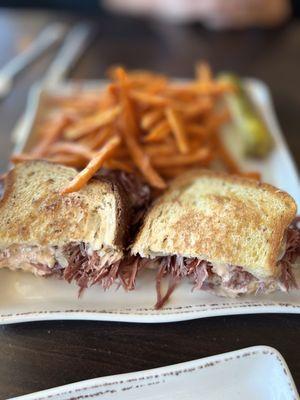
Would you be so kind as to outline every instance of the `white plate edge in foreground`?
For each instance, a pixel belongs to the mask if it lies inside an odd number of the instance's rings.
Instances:
[[[188,373],[192,370],[201,368],[213,368],[215,365],[246,357],[252,357],[256,355],[261,355],[265,357],[272,357],[278,366],[284,373],[283,375],[289,388],[291,399],[297,400],[299,396],[293,378],[286,362],[281,354],[275,349],[269,346],[261,345],[241,349],[195,360],[153,369],[110,376],[81,381],[62,386],[41,391],[9,399],[12,400],[47,400],[51,399],[55,400],[57,396],[67,395],[69,400],[76,394],[84,395],[84,398],[91,398],[96,395],[90,392],[105,386],[111,388],[119,384],[128,384],[149,377],[162,377],[171,373],[172,374]]]

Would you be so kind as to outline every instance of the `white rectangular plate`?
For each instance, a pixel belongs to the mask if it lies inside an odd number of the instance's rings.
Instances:
[[[93,379],[51,389],[15,398],[15,400],[65,400],[94,399],[131,400],[145,399],[158,400],[167,399],[194,400],[198,399],[213,400],[297,400],[299,396],[287,365],[279,352],[271,347],[263,346],[256,346],[232,352],[183,363],[145,371]]]
[[[0,324],[9,323],[44,320],[65,319],[80,319],[137,322],[168,322],[223,315],[265,313],[300,313],[300,291],[295,290],[288,293],[279,292],[257,297],[251,296],[234,299],[227,299],[215,296],[203,291],[191,291],[191,285],[187,282],[183,282],[175,291],[166,307],[159,311],[152,309],[156,299],[155,284],[155,273],[151,271],[143,271],[138,278],[136,290],[127,293],[122,289],[117,291],[111,289],[105,293],[100,287],[94,287],[86,291],[82,297],[78,300],[76,287],[54,278],[38,278],[28,273],[0,270]],[[245,169],[253,169],[261,171],[264,180],[277,186],[291,193],[300,206],[300,187],[297,172],[274,115],[269,91],[264,84],[252,79],[245,82],[255,102],[261,111],[272,133],[275,143],[274,150],[268,158],[260,162],[242,163]],[[51,89],[41,91],[37,88],[32,92],[25,115],[15,134],[17,148],[21,151],[32,138],[32,133],[36,122],[39,118],[43,107],[43,99],[49,93],[58,95],[67,93],[79,87],[73,83],[67,83]],[[85,84],[85,90],[94,90],[101,86],[101,82],[90,82]]]

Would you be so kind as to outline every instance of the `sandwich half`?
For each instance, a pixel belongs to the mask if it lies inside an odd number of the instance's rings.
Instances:
[[[122,266],[129,216],[129,212],[127,198],[121,186],[108,177],[101,176],[93,179],[79,191],[61,196],[60,191],[78,173],[75,169],[43,161],[31,161],[18,164],[14,169],[10,171],[4,183],[4,193],[0,203],[0,268],[29,271],[39,276],[58,275],[69,282],[76,281],[81,290],[95,283],[100,283],[104,288],[108,288],[116,281],[126,287],[128,282],[132,282],[129,269],[123,270]]]
[[[277,289],[286,290],[297,286],[292,269],[300,253],[300,233],[298,224],[290,225],[296,216],[296,204],[291,196],[270,185],[259,183],[253,180],[210,171],[190,171],[175,180],[164,195],[157,200],[149,211],[132,247],[132,254],[137,257],[140,266],[157,269],[156,285],[157,289],[157,299],[156,308],[160,308],[167,300],[174,289],[183,278],[189,278],[196,289],[207,290],[222,296],[235,297],[244,294],[268,293]],[[163,295],[161,284],[164,276],[169,276],[169,284],[167,292]]]

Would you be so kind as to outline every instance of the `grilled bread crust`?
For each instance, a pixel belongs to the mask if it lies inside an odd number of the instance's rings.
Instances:
[[[285,231],[296,214],[296,204],[292,197],[286,193],[268,184],[260,183],[254,180],[206,170],[194,170],[175,179],[163,196],[157,199],[146,216],[144,223],[132,247],[132,253],[147,257],[176,254],[188,257],[202,258],[215,263],[224,263],[243,267],[247,271],[261,279],[277,275],[276,265],[283,244]]]
[[[0,202],[0,248],[4,248],[13,244],[51,246],[62,246],[70,242],[86,242],[95,250],[108,247],[122,254],[124,236],[126,225],[126,200],[116,184],[106,179],[93,179],[79,191],[61,196],[60,191],[78,173],[75,169],[44,161],[37,160],[18,164],[8,175],[5,182],[4,194]]]

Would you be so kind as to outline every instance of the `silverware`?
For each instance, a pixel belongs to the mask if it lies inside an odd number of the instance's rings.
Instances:
[[[24,145],[29,134],[32,123],[39,105],[40,95],[43,88],[55,85],[66,77],[68,71],[84,51],[93,30],[91,25],[86,23],[79,23],[73,27],[67,35],[61,48],[48,69],[42,81],[34,84],[30,89],[26,107],[29,112],[25,112],[18,120],[16,125],[12,133],[12,140],[15,144],[14,153],[23,151]],[[25,118],[25,115],[30,115],[30,118]]]
[[[52,63],[48,69],[44,78],[41,83],[44,85],[50,85],[58,83],[60,81],[65,79],[67,73],[72,66],[78,59],[85,49],[89,39],[90,39],[92,30],[92,26],[87,23],[79,23],[73,27],[67,35],[63,44],[57,55]]]
[[[63,38],[65,33],[66,29],[65,25],[60,23],[53,23],[46,27],[32,42],[23,52],[19,54],[5,65],[0,71],[0,99],[8,95],[12,88],[14,77],[26,67],[40,56],[48,49],[53,45]]]

